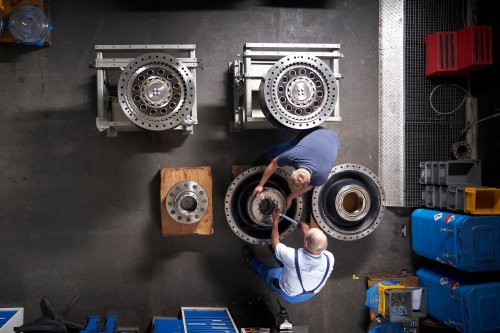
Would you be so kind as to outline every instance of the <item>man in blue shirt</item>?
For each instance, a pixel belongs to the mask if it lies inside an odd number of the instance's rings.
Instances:
[[[252,249],[246,245],[243,249],[243,254],[246,261],[249,265],[271,289],[279,294],[281,298],[290,303],[294,303],[303,302],[313,297],[322,289],[333,270],[334,262],[334,257],[332,253],[326,250],[328,243],[325,234],[320,230],[316,228],[311,228],[305,223],[300,223],[300,229],[304,237],[304,247],[297,250],[280,243],[278,226],[279,222],[279,208],[273,212],[273,226],[271,235],[272,247],[274,251],[275,259],[279,262],[282,267],[278,268],[265,265],[259,260],[254,257]]]
[[[287,209],[289,208],[293,200],[298,196],[316,187],[324,185],[328,178],[329,174],[335,163],[340,143],[339,139],[336,133],[326,128],[316,127],[302,132],[297,137],[285,143],[272,146],[263,155],[264,158],[271,161],[265,170],[258,185],[257,185],[252,194],[254,196],[261,193],[265,184],[278,167],[291,166],[297,169],[292,173],[289,183],[290,189],[292,193],[287,197]]]

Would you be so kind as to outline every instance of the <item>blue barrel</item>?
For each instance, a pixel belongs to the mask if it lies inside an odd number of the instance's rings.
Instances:
[[[416,209],[411,216],[412,249],[420,255],[462,270],[472,272],[500,270],[500,216],[471,216],[425,209]]]
[[[480,275],[464,272],[445,266],[420,268],[416,273],[419,279],[419,284],[426,288],[427,306],[427,315],[432,317],[463,333],[475,333],[500,332],[500,282],[484,281],[480,280]]]

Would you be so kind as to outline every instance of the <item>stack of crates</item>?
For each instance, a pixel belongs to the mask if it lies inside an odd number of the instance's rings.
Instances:
[[[464,333],[487,332],[500,332],[500,284],[498,278],[488,281],[483,278],[484,272],[493,271],[500,271],[500,215],[477,216],[457,214],[453,212],[448,212],[425,209],[416,209],[411,215],[412,247],[415,252],[420,255],[444,264],[440,266],[419,269],[417,273],[420,285],[426,289],[427,295],[427,314]]]
[[[481,272],[500,271],[500,189],[481,187],[480,160],[456,160],[456,161],[424,162],[420,163],[423,206],[435,209],[417,209],[412,213],[411,220],[412,248],[418,254],[443,264],[439,266],[422,268],[417,271],[420,285],[427,290],[427,314],[464,333],[500,332],[500,283],[498,277],[486,280]]]
[[[500,215],[500,189],[481,187],[481,166],[479,160],[457,160],[454,161],[420,162],[420,183],[422,186],[422,205],[429,208],[457,211],[477,215]]]

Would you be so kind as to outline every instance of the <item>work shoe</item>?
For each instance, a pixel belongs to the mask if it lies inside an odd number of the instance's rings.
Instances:
[[[242,254],[244,259],[246,263],[248,263],[255,257],[253,249],[249,246],[248,245],[244,245],[242,248]]]

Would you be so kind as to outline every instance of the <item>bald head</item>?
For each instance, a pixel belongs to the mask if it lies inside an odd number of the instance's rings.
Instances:
[[[316,228],[310,228],[305,235],[305,240],[307,243],[307,249],[317,253],[320,253],[327,248],[328,244],[327,238],[326,236],[320,229]]]

